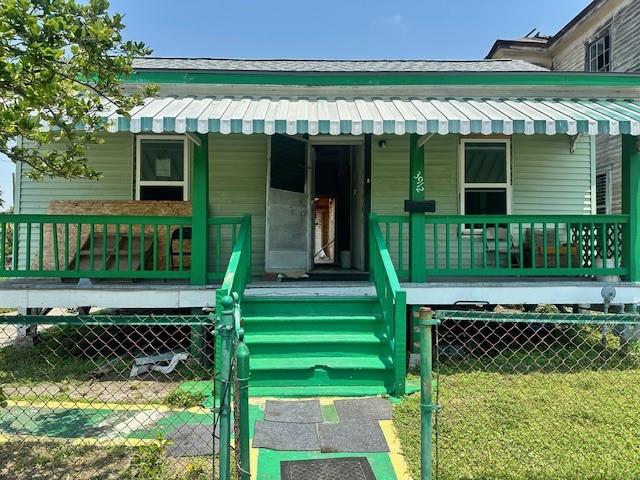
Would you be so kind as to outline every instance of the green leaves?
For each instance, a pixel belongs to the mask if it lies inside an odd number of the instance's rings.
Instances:
[[[105,0],[94,0],[81,4],[74,0],[1,0],[0,5],[0,97],[0,151],[16,162],[21,161],[30,166],[29,175],[37,179],[48,176],[71,178],[96,178],[100,175],[87,164],[86,147],[100,141],[97,134],[105,125],[94,115],[108,107],[123,113],[141,103],[143,96],[154,95],[155,89],[150,87],[135,95],[125,95],[121,89],[120,79],[132,72],[133,57],[149,55],[151,51],[143,42],[123,41],[122,36],[122,15],[108,13],[109,2]],[[48,131],[43,130],[43,125],[48,126]]]

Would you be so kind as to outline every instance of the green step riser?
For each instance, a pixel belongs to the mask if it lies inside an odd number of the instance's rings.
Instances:
[[[352,333],[377,333],[384,332],[384,328],[382,324],[378,322],[352,322],[348,324],[326,323],[316,323],[298,322],[292,323],[280,322],[274,323],[245,321],[243,327],[248,338],[252,333],[259,334],[270,334],[286,336],[292,336],[300,334],[324,334],[329,335],[333,332]]]
[[[325,396],[337,397],[368,396],[383,394],[389,394],[393,391],[391,386],[334,386],[319,386],[277,387],[273,388],[269,387],[249,387],[249,395],[252,397],[269,397],[292,398]]]
[[[258,358],[264,356],[273,357],[294,356],[298,357],[302,355],[308,357],[310,352],[319,356],[356,356],[369,355],[390,357],[391,352],[387,344],[332,344],[328,343],[316,344],[271,344],[267,345],[263,344],[252,344],[249,340],[247,344],[249,348],[252,358]]]
[[[279,316],[302,315],[338,315],[342,316],[355,315],[373,315],[379,313],[379,305],[375,302],[343,302],[332,300],[301,302],[303,301],[288,301],[280,299],[277,301],[263,301],[265,300],[247,302],[246,299],[242,304],[242,312],[243,316]]]
[[[393,372],[356,372],[342,371],[337,374],[333,371],[330,375],[327,371],[320,370],[316,370],[311,372],[297,371],[280,371],[252,372],[249,385],[258,387],[262,386],[266,387],[287,386],[293,387],[319,385],[364,386],[388,386],[393,384]]]

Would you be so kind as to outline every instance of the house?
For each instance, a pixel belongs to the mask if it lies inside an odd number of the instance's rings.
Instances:
[[[486,58],[491,59],[522,59],[552,70],[598,72],[640,72],[640,0],[594,0],[556,34],[550,37],[538,34],[515,40],[496,40]],[[622,182],[620,140],[615,137],[603,137],[596,140],[596,208],[598,213],[620,213],[622,206]]]
[[[15,214],[1,216],[0,266],[12,245],[12,267],[0,270],[0,304],[36,313],[42,308],[99,306],[125,309],[221,307],[221,297],[234,292],[240,299],[247,342],[252,352],[252,392],[264,394],[356,394],[404,391],[409,314],[421,305],[500,304],[602,304],[601,287],[614,284],[618,304],[638,304],[640,272],[640,75],[610,73],[554,72],[521,60],[441,61],[324,61],[139,58],[125,87],[129,92],[150,81],[159,85],[161,92],[125,116],[105,110],[105,141],[88,152],[91,164],[104,175],[100,181],[51,179],[33,183],[18,164]],[[596,213],[596,138],[611,136],[620,141],[622,154],[622,214]]]

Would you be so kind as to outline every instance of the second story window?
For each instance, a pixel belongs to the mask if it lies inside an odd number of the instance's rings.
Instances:
[[[610,36],[608,32],[606,32],[595,40],[587,44],[586,49],[586,62],[585,69],[589,72],[607,72],[611,71],[611,47]]]

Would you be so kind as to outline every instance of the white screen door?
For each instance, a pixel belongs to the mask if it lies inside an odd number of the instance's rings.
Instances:
[[[271,140],[271,150],[269,162],[269,180],[267,201],[266,262],[266,270],[270,272],[307,272],[309,262],[309,248],[310,190],[308,184],[308,142],[281,135],[274,135]]]

